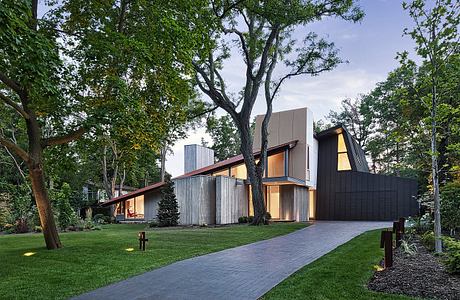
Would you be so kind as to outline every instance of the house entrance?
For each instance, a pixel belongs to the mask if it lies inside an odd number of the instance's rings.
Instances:
[[[280,187],[278,186],[267,186],[266,198],[267,200],[267,209],[273,219],[280,219]]]

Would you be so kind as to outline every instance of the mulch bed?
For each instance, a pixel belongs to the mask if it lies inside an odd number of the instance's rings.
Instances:
[[[400,294],[417,297],[433,299],[439,299],[460,300],[460,276],[456,276],[448,273],[438,257],[436,257],[430,252],[417,240],[411,241],[417,246],[417,253],[414,255],[409,255],[405,253],[399,248],[395,250],[394,257],[394,262],[392,267],[379,272],[375,272],[368,285],[369,289],[380,292]]]

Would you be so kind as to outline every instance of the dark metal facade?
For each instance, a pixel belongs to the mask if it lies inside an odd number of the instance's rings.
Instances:
[[[417,181],[410,179],[369,173],[364,154],[362,150],[345,128],[339,126],[318,134],[319,147],[317,193],[316,206],[316,219],[323,220],[395,220],[399,218],[418,214],[418,204],[416,200],[417,190]],[[337,171],[337,164],[338,136],[341,132],[344,136],[352,171]]]

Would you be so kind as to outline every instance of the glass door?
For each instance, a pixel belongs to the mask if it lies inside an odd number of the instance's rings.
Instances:
[[[280,190],[279,186],[267,186],[267,197],[268,203],[267,207],[268,211],[273,219],[280,219]]]

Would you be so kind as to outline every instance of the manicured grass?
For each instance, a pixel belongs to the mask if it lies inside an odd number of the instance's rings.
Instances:
[[[286,234],[306,226],[306,224],[288,223],[265,226],[254,226],[240,225],[216,228],[176,229],[155,230],[147,232],[148,243],[146,252],[138,251],[137,232],[145,229],[143,224],[105,225],[102,231],[62,233],[61,238],[64,248],[50,251],[44,248],[44,242],[41,234],[8,235],[0,236],[0,299],[64,299],[165,265],[188,258]],[[29,256],[23,255],[30,252],[35,254]],[[127,251],[131,247],[134,251]]]
[[[373,273],[373,266],[378,264],[383,256],[383,251],[379,248],[380,234],[380,230],[365,233],[355,238],[295,273],[266,294],[262,299],[319,299],[323,300],[328,299],[334,300],[341,299],[365,300],[372,299],[414,299],[404,296],[394,295],[372,292],[367,289],[367,283]]]

